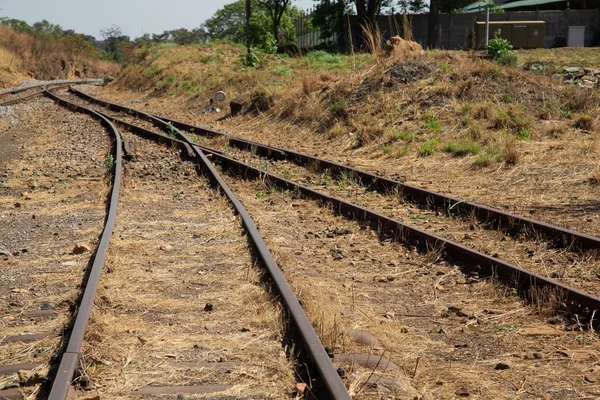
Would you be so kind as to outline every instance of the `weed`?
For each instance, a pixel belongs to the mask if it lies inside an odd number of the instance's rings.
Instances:
[[[425,128],[437,133],[441,130],[440,124],[437,118],[434,114],[428,113],[425,120],[424,124]]]
[[[425,157],[433,155],[436,152],[438,144],[438,140],[434,138],[423,143],[421,145],[418,150],[418,155],[421,157]]]
[[[505,94],[502,95],[500,99],[502,102],[508,104],[513,102],[513,100],[511,96],[505,93]]]
[[[392,153],[392,147],[389,145],[384,145],[383,148],[383,154],[388,155]]]
[[[518,60],[516,54],[512,50],[513,47],[509,41],[505,39],[500,37],[501,31],[497,30],[495,33],[494,38],[489,41],[486,51],[492,58],[496,62],[501,65],[516,65]]]
[[[475,154],[479,153],[481,149],[475,142],[469,140],[462,139],[458,140],[454,140],[448,143],[444,148],[444,152],[450,153],[458,157],[465,156],[471,154]]]
[[[261,191],[257,191],[256,193],[256,197],[259,199],[264,199],[266,196],[265,192]]]
[[[176,130],[170,121],[169,123],[168,121],[168,135],[171,137],[176,138]]]
[[[408,147],[407,145],[403,145],[398,151],[396,155],[398,158],[402,157],[408,153]]]
[[[596,169],[591,175],[588,182],[594,186],[600,186],[600,170]]]
[[[331,178],[329,172],[329,170],[327,170],[321,174],[320,185],[325,186],[329,186],[331,183]]]
[[[502,153],[498,150],[497,144],[489,147],[481,154],[477,158],[474,163],[474,167],[478,168],[482,168],[487,167],[493,163],[502,161],[503,157]]]
[[[211,55],[202,55],[199,60],[201,63],[206,64],[212,61],[219,61],[219,58],[215,56]]]
[[[491,71],[492,73],[492,77],[495,79],[497,79],[505,76],[506,74],[504,70],[501,66],[493,64]]]
[[[440,67],[440,72],[443,73],[449,73],[451,68],[450,69],[450,65],[447,63],[442,63]]]
[[[517,324],[494,324],[490,329],[489,327],[488,332],[505,332],[512,331],[518,328],[520,326]]]
[[[289,168],[287,168],[283,170],[281,174],[281,177],[286,180],[290,180],[291,176],[291,170],[290,172]]]
[[[338,117],[345,118],[347,117],[347,114],[348,100],[344,98],[341,98],[341,99],[331,104],[329,108],[330,108],[331,113]]]
[[[113,174],[116,166],[114,156],[111,154],[109,154],[107,158],[106,163],[107,171],[111,174]]]
[[[517,133],[524,128],[527,129],[530,125],[530,121],[523,113],[521,110],[514,106],[510,106],[506,109],[501,109],[494,117],[492,122],[494,128],[498,129],[499,128],[510,130]]]
[[[344,133],[346,128],[345,127],[343,124],[337,123],[330,129],[329,133],[333,138],[340,136]]]
[[[473,104],[468,102],[464,103],[463,103],[460,108],[459,113],[461,116],[465,116],[469,114],[471,111],[473,107]]]
[[[409,143],[413,142],[416,138],[417,134],[416,132],[408,131],[399,131],[392,135],[392,139],[399,140],[401,140],[407,143]]]
[[[503,145],[502,153],[505,163],[508,165],[516,165],[519,159],[519,155],[517,147],[516,142],[514,138],[508,137],[504,140]]]
[[[504,53],[497,58],[496,61],[498,64],[506,66],[516,66],[518,62],[518,59],[517,54],[511,51],[511,52]]]
[[[516,136],[516,139],[522,141],[528,140],[532,138],[531,137],[529,130],[525,128],[520,128]]]
[[[353,187],[358,186],[358,183],[356,179],[351,172],[343,171],[340,174],[340,178],[338,182],[338,186],[342,187],[346,184],[348,184]]]
[[[255,50],[256,49],[252,49],[243,57],[242,61],[243,65],[247,66],[248,67],[256,67],[260,64],[260,60]]]
[[[287,76],[291,75],[291,71],[289,67],[285,66],[276,66],[273,71],[274,74],[280,76]]]

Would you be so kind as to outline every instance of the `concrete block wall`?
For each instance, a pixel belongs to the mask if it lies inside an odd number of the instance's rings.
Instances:
[[[586,10],[560,10],[538,11],[510,11],[503,13],[490,13],[490,21],[521,21],[542,20],[546,22],[545,33],[545,48],[553,47],[558,37],[566,40],[568,30],[568,26],[586,26],[585,35],[585,46],[593,46],[594,37],[600,29],[600,9],[588,9]],[[441,48],[446,49],[463,49],[472,47],[472,40],[473,28],[475,21],[485,21],[485,13],[471,13],[467,14],[439,14],[440,27],[438,41]],[[425,47],[428,40],[428,14],[420,14],[412,15],[413,39]],[[379,17],[379,27],[386,40],[397,33],[397,27],[401,25],[402,16],[396,15],[395,17],[387,16]],[[354,43],[360,43],[360,35],[361,31],[355,18],[351,20]]]

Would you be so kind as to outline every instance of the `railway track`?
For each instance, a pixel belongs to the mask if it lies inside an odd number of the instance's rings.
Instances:
[[[501,211],[418,188],[314,157],[245,140],[227,137],[220,133],[156,116],[97,99],[71,88],[71,92],[90,103],[145,120],[145,128],[152,128],[152,124],[163,128],[167,132],[182,128],[197,141],[189,141],[213,156],[214,160],[243,176],[266,179],[286,190],[297,191],[310,198],[332,204],[339,214],[365,221],[374,226],[383,236],[402,241],[427,252],[435,250],[464,265],[466,269],[476,269],[480,273],[514,284],[531,300],[536,301],[537,292],[555,291],[565,307],[575,306],[576,319],[595,319],[594,312],[600,308],[600,299],[592,294],[600,290],[600,283],[595,273],[600,267],[596,252],[600,239],[595,237]],[[235,152],[230,148],[242,148],[245,152]],[[442,233],[435,236],[423,229]],[[415,204],[407,206],[406,202]]]
[[[173,123],[166,123],[144,113],[119,107],[118,112],[126,112],[129,116],[119,115],[109,116],[128,129],[149,137],[154,136],[162,140],[170,140],[187,148],[192,145],[194,152],[206,152],[218,164],[232,176],[230,183],[242,196],[245,206],[267,196],[282,194],[288,197],[280,202],[285,211],[279,211],[275,226],[268,233],[267,237],[272,238],[278,235],[277,230],[292,211],[289,207],[290,201],[289,194],[292,194],[291,202],[300,210],[309,208],[310,202],[301,201],[297,196],[318,200],[331,205],[334,212],[345,217],[365,222],[379,232],[381,237],[375,240],[376,247],[397,241],[407,244],[410,259],[398,263],[430,268],[439,263],[445,267],[450,266],[450,270],[436,271],[436,275],[441,282],[448,279],[460,285],[476,285],[446,298],[442,303],[446,305],[446,310],[442,312],[442,316],[455,315],[461,318],[476,319],[478,325],[481,321],[474,314],[470,315],[454,304],[458,304],[462,298],[477,297],[473,301],[488,306],[483,310],[483,314],[504,315],[522,314],[527,315],[520,323],[503,325],[494,323],[489,332],[506,329],[510,331],[524,325],[524,335],[541,336],[553,336],[565,330],[557,330],[551,326],[557,323],[554,319],[550,325],[546,319],[548,315],[567,309],[571,312],[570,317],[577,325],[567,324],[581,328],[595,327],[595,313],[598,308],[598,299],[594,296],[535,274],[487,255],[475,251],[448,240],[405,225],[384,215],[321,192],[269,173],[264,168],[256,168],[228,156],[221,151],[199,146],[191,141],[189,137],[176,129]],[[326,257],[317,262],[305,262],[313,268],[306,268],[306,273],[317,270],[318,279],[308,279],[304,275],[301,280],[309,280],[310,284],[305,285],[293,283],[297,291],[308,293],[302,299],[308,309],[311,320],[319,326],[322,341],[327,342],[326,337],[330,337],[328,345],[332,348],[340,348],[340,341],[344,342],[344,335],[351,335],[354,330],[347,326],[342,330],[335,316],[348,314],[348,310],[340,309],[333,311],[324,309],[323,302],[334,300],[336,293],[325,289],[330,285],[335,286],[336,276],[341,273],[352,277],[353,283],[347,285],[352,288],[352,304],[347,308],[353,308],[355,304],[356,272],[351,269],[337,270],[328,276],[321,266],[328,262],[347,258],[346,252],[362,251],[366,244],[360,244],[359,249],[348,249],[344,251],[337,247],[328,249]],[[506,303],[506,290],[482,278],[487,275],[516,286],[536,307],[525,312],[519,310],[519,303],[513,303],[502,310],[489,310],[498,306],[497,302]],[[300,244],[312,237],[318,239],[348,235],[354,230],[325,227],[317,234],[310,228],[313,224],[305,224],[306,233],[304,238],[291,235],[286,242]],[[411,291],[414,298],[406,298],[394,290],[395,295],[412,305],[408,308],[421,311],[416,313],[401,313],[408,318],[436,318],[436,306],[433,311],[425,307],[427,313],[422,311],[428,300]],[[381,303],[396,304],[397,298],[378,294],[368,285],[362,285],[362,290],[372,296],[384,298]],[[384,315],[384,318],[395,319],[395,312],[377,312],[377,302],[368,301],[365,307],[376,315]],[[383,374],[378,382],[385,387],[385,383],[396,388],[402,387],[411,392],[405,381],[383,380]],[[414,287],[426,287],[425,281],[432,280],[428,272],[422,272],[414,278],[418,282]],[[392,258],[386,263],[376,260],[383,270],[392,266],[396,273],[398,262]],[[517,347],[509,341],[497,345],[505,351],[518,351]],[[314,299],[312,293],[318,286],[329,298]],[[467,343],[478,341],[478,332],[471,332],[463,338]],[[268,243],[272,251],[282,251],[281,242],[269,240]],[[390,275],[386,277],[377,276],[377,282],[394,282],[398,275]],[[543,341],[538,339],[529,340],[528,345],[537,348],[543,348]],[[562,336],[563,345],[571,346],[574,339],[573,335]],[[420,247],[423,251],[421,260],[414,261],[413,250]],[[305,249],[304,245],[291,247],[297,250],[292,253],[286,251],[288,257],[292,257],[303,252],[297,249]],[[597,341],[595,333],[591,332],[585,339],[592,343]],[[439,300],[438,286],[434,283],[434,303]],[[457,370],[454,366],[452,379],[463,379]],[[358,391],[362,390],[369,379],[363,377],[356,380],[363,383]],[[490,357],[498,357],[498,353],[487,354],[490,350],[478,349]],[[411,326],[417,330],[424,330],[423,324],[416,323]],[[319,221],[324,215],[320,214],[308,218],[313,221]],[[297,225],[301,227],[306,218],[306,214],[297,221]],[[252,209],[253,215],[260,214],[260,205]],[[279,256],[283,266],[289,263],[288,258]],[[392,331],[384,331],[382,335],[388,337],[393,336]],[[360,265],[365,258],[361,257],[352,263]],[[392,343],[401,343],[403,339],[396,336]],[[555,241],[553,245],[559,247],[567,242]],[[137,120],[137,125],[132,125],[124,119]],[[241,183],[240,178],[250,179],[250,183]],[[333,316],[333,320],[325,321],[325,315]],[[468,365],[459,365],[458,370],[465,370]],[[377,254],[377,249],[366,250],[371,254]],[[446,334],[443,326],[437,333]],[[383,354],[391,348],[396,346],[386,346]],[[447,362],[447,359],[437,359],[437,362]],[[497,321],[496,317],[491,316],[489,321]],[[428,342],[435,342],[433,338],[427,337]],[[396,246],[394,252],[403,253]],[[364,321],[355,321],[359,327]],[[264,223],[269,225],[269,219],[265,218]],[[263,219],[259,218],[263,230]],[[435,355],[427,354],[431,358],[435,359]],[[560,376],[556,374],[556,379],[560,382]],[[356,393],[356,386],[350,392]],[[498,293],[504,294],[498,299]],[[319,324],[319,315],[323,316]],[[460,348],[463,344],[454,344]],[[348,353],[344,353],[343,357],[348,357]],[[360,278],[358,283],[365,283]],[[444,278],[447,275],[455,278]],[[369,382],[376,387],[377,383]],[[405,273],[414,271],[408,269]],[[346,348],[346,342],[341,347]],[[363,228],[358,229],[361,233]]]
[[[410,399],[421,394],[438,397],[474,395],[482,398],[516,395],[556,398],[596,395],[594,387],[586,387],[582,377],[592,366],[591,356],[598,340],[594,331],[580,330],[594,325],[597,298],[420,230],[405,225],[385,215],[333,196],[361,199],[355,192],[345,193],[331,187],[331,180],[343,178],[345,187],[355,190],[362,182],[346,172],[324,174],[314,165],[310,171],[286,160],[271,160],[259,156],[259,143],[238,154],[225,146],[228,139],[220,138],[220,150],[199,146],[187,135],[171,124],[144,113],[121,109],[117,113],[103,115],[131,133],[179,147],[183,156],[196,158],[212,184],[220,187],[238,213],[274,283],[291,283],[294,292],[280,293],[286,304],[297,303],[290,315],[298,329],[298,317],[319,334],[298,340],[307,351],[313,346],[321,351],[321,359],[308,351],[321,377],[326,398],[348,398],[346,390],[338,375],[342,375],[350,393],[367,399],[395,393]],[[125,132],[130,156],[141,160],[130,165],[132,174],[125,179],[129,200],[121,205],[130,216],[117,231],[120,241],[108,258],[109,273],[99,296],[100,307],[94,311],[85,349],[80,355],[84,369],[75,375],[80,388],[94,381],[103,386],[85,388],[117,396],[141,395],[145,389],[179,394],[187,389],[172,386],[177,380],[190,390],[233,389],[215,384],[229,384],[227,374],[250,371],[262,383],[269,382],[260,366],[234,354],[226,375],[208,361],[190,360],[190,350],[229,364],[229,355],[194,346],[192,341],[174,340],[171,333],[201,335],[190,321],[177,296],[194,296],[199,281],[186,274],[195,267],[177,247],[183,242],[200,255],[213,240],[237,243],[233,232],[221,235],[209,231],[205,240],[199,224],[225,225],[223,220],[203,221],[193,211],[215,212],[203,206],[214,198],[196,194],[206,190],[200,185],[190,195],[189,182],[177,173],[193,174],[189,166],[180,168],[178,158]],[[487,274],[514,284],[526,293],[535,306],[525,306],[512,291],[483,276]],[[168,275],[152,264],[158,252],[176,252],[164,257],[170,260]],[[555,319],[556,309],[561,309],[570,305],[576,325]],[[258,335],[274,328],[266,321],[259,329],[251,323],[243,326],[241,333]],[[115,354],[102,339],[102,334],[117,339],[119,351]],[[208,157],[229,174],[225,181],[208,161]],[[200,297],[195,314],[206,313],[207,300]],[[163,205],[178,198],[183,214]],[[140,247],[147,250],[138,261],[127,258]],[[221,248],[210,245],[210,254],[222,261]],[[135,283],[129,269],[146,276],[141,283]],[[321,343],[327,346],[339,371],[334,369]],[[243,282],[232,278],[230,284],[243,293]],[[254,387],[240,375],[234,381],[244,387]],[[159,169],[150,160],[171,159]],[[249,215],[257,221],[265,238],[264,243]],[[363,199],[367,208],[384,200]],[[202,247],[189,241],[189,235],[203,240]],[[215,204],[218,216],[227,213],[222,204]],[[151,251],[155,237],[166,243]],[[213,298],[221,295],[217,283],[214,291],[206,290]],[[144,377],[129,384],[121,377]],[[132,216],[145,212],[146,224]],[[197,369],[212,372],[199,380]],[[331,209],[320,207],[312,199],[332,205]],[[66,382],[69,389],[73,373],[66,371]],[[528,372],[533,361],[537,367],[534,377]],[[161,298],[151,297],[158,289],[166,293]],[[172,274],[186,282],[184,290]],[[135,349],[134,355],[125,355],[125,349]],[[277,276],[277,263],[285,270]],[[157,219],[157,210],[168,216]],[[376,196],[390,196],[386,189]],[[558,249],[567,242],[555,241]],[[215,338],[202,336],[208,343]],[[226,316],[237,315],[230,309]],[[579,360],[574,367],[569,360]]]
[[[48,382],[50,399],[65,399],[80,390],[91,390],[89,375],[102,385],[108,379],[114,387],[115,372],[126,377],[123,384],[103,391],[119,397],[179,393],[197,394],[241,390],[249,387],[269,398],[280,398],[283,385],[289,394],[295,376],[307,376],[307,393],[328,393],[327,398],[342,399],[349,398],[346,389],[298,302],[272,258],[248,214],[203,154],[197,152],[209,181],[223,191],[239,215],[255,254],[282,305],[272,304],[264,295],[259,275],[248,253],[247,260],[232,262],[231,242],[246,249],[243,239],[234,231],[222,236],[222,223],[233,222],[230,218],[222,217],[223,210],[211,221],[204,216],[215,210],[207,210],[194,220],[194,215],[202,204],[210,204],[214,199],[203,197],[193,202],[189,215],[182,219],[176,210],[158,224],[181,225],[180,236],[168,235],[169,244],[161,245],[160,250],[168,251],[186,241],[190,242],[189,227],[203,235],[216,234],[203,242],[192,240],[191,248],[178,248],[188,256],[174,255],[177,265],[185,268],[176,275],[172,269],[158,271],[163,280],[158,285],[152,275],[146,285],[120,288],[128,300],[139,297],[145,300],[135,304],[129,302],[129,309],[93,314],[92,306],[97,299],[96,292],[101,280],[105,290],[114,282],[109,278],[100,279],[115,218],[119,189],[113,190],[105,228],[97,249],[72,327],[63,339],[65,349],[55,352],[60,360],[56,375],[37,373],[39,380]],[[172,197],[172,187],[179,183],[179,194],[199,188],[176,179],[159,194],[154,187],[154,177],[132,164],[132,174],[142,181],[126,192],[123,208],[131,216],[147,212],[164,214],[165,196]],[[129,337],[133,332],[143,349],[135,352],[139,360],[102,352],[102,341],[112,337],[111,345],[126,344],[128,338],[120,337],[122,343],[113,339],[124,333],[112,323],[102,323],[103,317],[121,321],[120,326],[136,326],[126,330]],[[120,132],[102,116],[89,109],[54,98],[62,105],[100,118],[116,136],[115,154],[110,160],[115,176],[115,188],[119,188],[121,173],[121,149]],[[186,275],[187,268],[194,269],[189,285],[201,285],[190,292],[195,294],[203,286],[211,287],[202,291],[204,296],[212,297],[212,303],[189,305],[190,290],[187,296],[179,294],[180,277]],[[107,260],[114,265],[121,265],[119,250],[125,258],[138,248],[139,240],[135,243],[116,247],[115,255]],[[283,339],[292,360],[305,360],[315,367],[297,364],[303,370],[294,372],[279,344]],[[139,230],[144,220],[132,218],[117,231],[121,239],[132,230]],[[130,265],[138,272],[149,272],[146,262],[153,264],[146,252]],[[148,247],[166,230],[152,222],[155,231],[146,232]],[[223,277],[207,285],[193,275],[208,272]],[[9,388],[1,393],[5,398],[23,398],[23,388]],[[165,359],[175,359],[175,365],[160,361],[148,368],[146,358],[162,358],[156,352],[162,350]],[[295,336],[280,337],[281,321],[289,321]],[[139,379],[140,371],[145,369],[143,379],[128,382],[126,367],[137,367],[134,373]],[[1,373],[11,373],[39,365],[8,365]],[[97,368],[96,363],[108,364],[126,359],[123,367]],[[188,338],[188,343],[178,342],[174,347],[170,341],[175,333]],[[152,164],[155,154],[147,148],[136,159],[145,157]],[[140,200],[159,206],[159,210],[140,209]],[[99,300],[110,303],[117,295],[104,291]],[[193,168],[182,169],[171,163],[170,170],[191,175]],[[150,323],[142,316],[158,307],[164,316],[155,311]],[[130,136],[124,142],[128,158],[132,156],[130,142]],[[196,313],[207,315],[203,326],[196,321]],[[161,317],[170,320],[166,325],[179,327],[163,329]],[[91,317],[94,330],[86,335],[86,328]],[[125,280],[130,284],[139,276],[134,273]],[[205,244],[214,239],[222,243],[215,247]],[[240,320],[246,320],[249,324],[239,328]],[[31,393],[30,382],[21,382]],[[148,341],[163,348],[152,348]],[[138,185],[145,187],[133,194]],[[214,262],[221,268],[216,274]],[[244,379],[246,375],[260,380]],[[159,381],[165,382],[163,386],[156,386]],[[220,297],[229,297],[231,301],[225,301]],[[138,315],[139,307],[146,310]],[[180,304],[167,303],[169,299]],[[225,354],[234,360],[227,361]],[[140,318],[132,318],[132,312]],[[207,224],[215,229],[206,229]],[[202,253],[203,257],[193,256]]]
[[[104,226],[102,222],[105,218],[105,194],[112,190],[105,184],[106,170],[105,159],[111,148],[109,138],[100,127],[87,128],[90,134],[68,147],[62,145],[71,140],[70,135],[90,121],[78,115],[59,118],[53,112],[34,123],[33,127],[40,138],[34,141],[39,154],[24,156],[18,173],[9,174],[10,179],[2,197],[5,212],[11,209],[16,210],[2,217],[3,232],[11,232],[11,237],[4,236],[1,243],[13,252],[3,255],[2,312],[0,343],[0,379],[3,383],[0,392],[0,398],[21,398],[25,396],[45,398],[47,378],[53,374],[54,357],[63,353],[70,354],[74,349],[64,347],[72,313],[79,303],[79,286],[84,285],[86,273],[91,272],[88,282],[93,285],[94,277],[102,266],[101,262],[110,233],[116,202],[111,210]],[[115,175],[113,197],[118,195],[118,181],[121,175]],[[97,248],[92,245],[104,229],[103,235]],[[46,125],[50,123],[60,125],[56,131]]]

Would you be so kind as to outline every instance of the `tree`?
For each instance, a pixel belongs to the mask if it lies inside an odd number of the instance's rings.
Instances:
[[[130,38],[122,33],[121,29],[115,25],[110,26],[112,27],[105,28],[101,30],[101,35],[104,39],[103,47],[104,51],[105,57],[111,60],[118,61],[123,61],[124,57],[124,46],[130,42]]]
[[[292,16],[299,13],[296,7],[287,7],[280,19],[277,38],[274,34],[273,20],[265,5],[257,0],[252,0],[252,15],[250,21],[250,41],[252,46],[261,47],[267,49],[272,49],[274,43],[278,43],[293,41],[295,33]],[[245,0],[238,0],[233,3],[225,5],[222,9],[218,10],[210,19],[206,21],[204,26],[208,35],[211,40],[229,40],[239,43],[245,43],[245,21],[246,15]]]
[[[59,39],[65,35],[63,30],[61,26],[56,24],[51,23],[46,20],[42,20],[44,21],[34,23],[32,27],[33,33],[37,37],[45,39]]]
[[[290,0],[258,0],[264,7],[268,12],[270,16],[272,25],[272,32],[277,45],[281,44],[280,43],[280,30],[281,22],[282,18],[288,7],[290,3]]]

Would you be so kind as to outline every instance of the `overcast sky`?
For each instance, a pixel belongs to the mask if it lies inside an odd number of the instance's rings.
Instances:
[[[53,23],[59,24],[65,29],[72,29],[79,33],[91,34],[100,39],[100,30],[113,24],[119,26],[123,33],[133,38],[140,36],[145,33],[161,33],[166,30],[184,27],[190,29],[198,26],[224,5],[235,1],[233,0],[58,0],[0,0],[0,16],[24,20],[30,24],[45,19]],[[313,0],[292,0],[293,4],[302,9],[310,8],[313,4]]]

